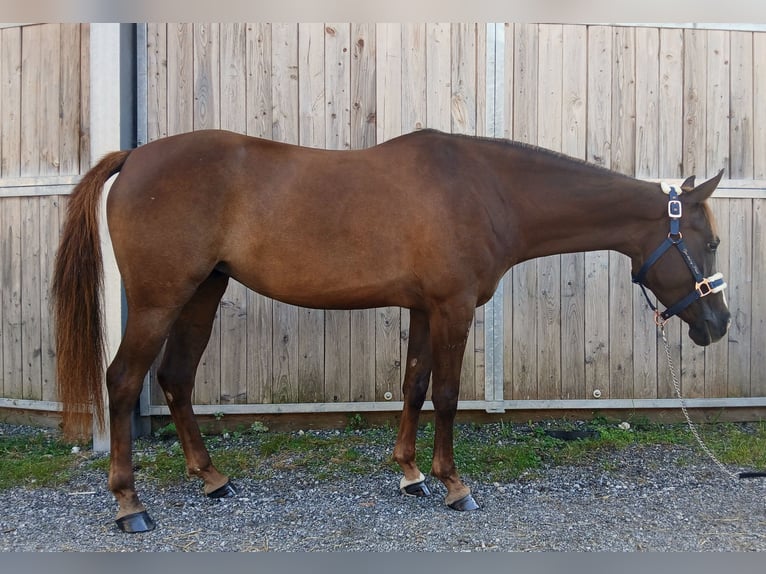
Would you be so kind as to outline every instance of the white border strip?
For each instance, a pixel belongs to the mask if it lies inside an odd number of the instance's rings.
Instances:
[[[675,409],[679,407],[678,399],[616,399],[594,400],[577,400],[459,401],[459,411],[477,411],[481,410],[492,413],[509,411],[532,410],[590,410],[594,411],[636,409]],[[304,414],[327,413],[380,412],[400,412],[404,403],[400,401],[383,402],[296,403],[270,404],[258,404],[194,405],[195,414],[206,415],[220,414]],[[684,399],[688,408],[759,408],[766,407],[766,397],[745,397],[743,398],[694,398]],[[59,412],[62,408],[62,402],[0,398],[0,408],[25,410]],[[167,405],[142,405],[142,416],[170,414]],[[426,401],[423,407],[423,411],[434,411],[432,401]],[[496,410],[499,405],[502,409]]]
[[[606,400],[538,400],[500,401],[503,410],[496,410],[497,402],[479,401],[460,401],[458,411],[475,411],[498,412],[528,410],[592,410],[596,411],[634,409],[675,409],[679,407],[678,399],[608,399]],[[194,410],[197,415],[233,414],[307,414],[330,413],[379,412],[398,412],[404,407],[401,401],[386,402],[295,403],[273,404],[257,404],[195,405]],[[719,408],[766,407],[766,396],[752,398],[733,398],[685,399],[687,408]],[[168,406],[152,405],[141,415],[170,415]],[[423,411],[434,411],[432,401],[425,401]]]

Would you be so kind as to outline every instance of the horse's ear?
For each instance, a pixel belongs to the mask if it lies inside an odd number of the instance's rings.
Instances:
[[[695,176],[693,175],[689,177],[681,184],[681,190],[684,192],[688,192],[693,190],[695,186]]]
[[[722,168],[717,175],[697,186],[687,193],[683,193],[690,200],[701,203],[710,197],[716,189],[722,178],[724,171]],[[686,190],[682,185],[682,189]]]

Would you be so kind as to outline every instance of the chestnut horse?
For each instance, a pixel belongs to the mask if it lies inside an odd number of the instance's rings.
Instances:
[[[266,296],[294,305],[325,309],[355,309],[397,305],[412,310],[403,388],[404,409],[393,455],[404,473],[399,487],[407,494],[430,494],[415,460],[416,428],[431,374],[435,424],[432,472],[447,488],[445,503],[458,511],[478,508],[467,486],[460,480],[453,458],[453,424],[457,406],[462,358],[475,308],[489,300],[505,271],[518,262],[550,254],[613,249],[631,257],[635,281],[652,290],[662,304],[674,309],[658,317],[658,322],[676,313],[689,325],[689,336],[698,345],[707,345],[726,334],[730,316],[721,291],[725,285],[719,273],[713,275],[718,238],[706,199],[714,192],[722,173],[696,187],[692,176],[679,188],[642,181],[531,145],[422,130],[361,151],[330,151],[304,148],[222,131],[203,131],[163,138],[138,148],[109,154],[84,176],[70,198],[53,283],[55,306],[59,393],[64,406],[64,430],[71,435],[84,430],[92,410],[100,421],[104,357],[100,292],[102,270],[98,223],[99,203],[105,181],[119,172],[107,199],[108,225],[129,309],[123,339],[106,372],[111,438],[109,485],[119,505],[117,524],[126,532],[147,531],[155,526],[136,493],[131,458],[131,417],[145,375],[164,343],[168,343],[157,375],[182,443],[188,471],[204,480],[204,492],[215,497],[233,495],[234,487],[212,464],[192,411],[191,396],[198,363],[207,343],[218,305],[230,277]]]

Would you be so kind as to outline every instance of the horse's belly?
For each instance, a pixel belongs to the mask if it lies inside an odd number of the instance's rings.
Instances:
[[[354,263],[326,260],[315,253],[313,258],[297,258],[261,259],[248,266],[234,265],[228,271],[232,277],[258,293],[283,302],[304,307],[327,309],[355,309],[394,306],[410,307],[416,304],[420,289],[413,277],[404,272],[391,269],[384,265],[376,266],[374,260],[361,267],[359,263]]]

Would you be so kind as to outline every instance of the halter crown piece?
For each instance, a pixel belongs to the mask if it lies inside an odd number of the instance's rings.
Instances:
[[[640,269],[637,274],[633,275],[632,281],[640,286],[649,306],[655,312],[655,322],[660,326],[664,325],[668,319],[680,313],[695,301],[712,293],[717,293],[724,290],[727,285],[721,273],[716,273],[705,279],[689,253],[680,230],[680,222],[682,215],[682,204],[678,197],[683,193],[680,187],[663,182],[660,184],[663,192],[668,195],[668,215],[670,219],[670,230],[667,237],[659,247],[649,256]],[[648,270],[672,247],[676,247],[679,251],[690,270],[695,280],[695,289],[685,297],[661,313],[652,302],[644,283]]]

